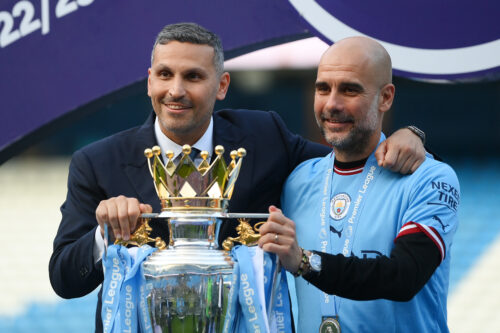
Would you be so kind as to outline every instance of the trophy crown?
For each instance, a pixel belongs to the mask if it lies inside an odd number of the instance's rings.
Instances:
[[[174,154],[171,150],[164,152],[168,160],[164,164],[161,157],[161,150],[159,146],[145,149],[144,154],[147,159],[149,168],[157,194],[161,201],[162,211],[225,211],[234,189],[241,167],[243,158],[246,154],[244,147],[230,153],[231,160],[228,166],[223,158],[224,148],[219,145],[214,148],[215,154],[212,163],[207,160],[210,154],[206,151],[199,152],[202,160],[197,166],[189,155],[192,150],[191,146],[184,144],[180,158],[174,162]]]

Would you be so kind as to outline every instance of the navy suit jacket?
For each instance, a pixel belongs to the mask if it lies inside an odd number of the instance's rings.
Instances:
[[[127,130],[101,140],[83,148],[73,155],[69,170],[67,199],[61,207],[62,219],[54,243],[54,248],[49,265],[49,273],[52,286],[58,295],[64,298],[81,297],[93,291],[103,282],[103,274],[101,262],[94,264],[93,251],[95,233],[98,225],[95,216],[95,211],[100,201],[121,195],[137,198],[140,202],[150,204],[155,212],[160,212],[161,206],[153,186],[153,181],[148,169],[144,149],[157,145],[154,133],[154,124],[155,116],[153,112],[144,125]],[[244,147],[247,151],[229,206],[229,212],[267,212],[269,204],[279,205],[280,195],[284,181],[293,169],[304,160],[328,154],[332,149],[322,145],[310,142],[290,132],[276,113],[272,112],[241,110],[222,110],[214,113],[214,145],[224,145],[226,162],[230,160],[229,151]],[[229,235],[234,235],[235,223],[227,221],[221,227],[219,239],[224,239]],[[102,332],[100,292],[96,315],[96,332]]]

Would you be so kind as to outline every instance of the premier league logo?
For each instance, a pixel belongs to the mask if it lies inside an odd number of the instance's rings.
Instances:
[[[348,212],[351,200],[348,194],[346,193],[339,193],[332,198],[330,205],[330,217],[336,220],[340,220],[344,218]]]

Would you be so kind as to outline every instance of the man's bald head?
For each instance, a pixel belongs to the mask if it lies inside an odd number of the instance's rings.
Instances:
[[[333,45],[323,54],[318,67],[314,107],[316,119],[320,128],[326,139],[334,148],[337,158],[342,161],[352,161],[365,158],[376,146],[379,140],[384,113],[390,109],[393,101],[395,89],[392,80],[391,60],[387,52],[378,42],[366,37],[351,37],[339,41]]]
[[[391,59],[388,53],[382,45],[371,38],[360,36],[344,38],[331,46],[324,52],[321,58],[319,66],[341,66],[355,66],[360,67],[363,72],[371,75],[379,87],[392,82],[392,64]]]

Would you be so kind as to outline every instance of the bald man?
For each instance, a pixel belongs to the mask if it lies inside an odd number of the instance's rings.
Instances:
[[[447,332],[446,309],[450,261],[450,246],[458,224],[457,211],[460,197],[458,180],[450,166],[429,158],[411,175],[406,176],[389,172],[377,165],[374,153],[385,137],[381,131],[383,115],[390,109],[396,91],[391,79],[391,59],[386,50],[374,40],[362,36],[339,41],[329,48],[322,57],[318,68],[314,106],[316,120],[325,138],[333,147],[333,152],[327,157],[314,159],[301,163],[287,179],[282,196],[283,213],[275,207],[270,207],[270,217],[260,230],[262,236],[258,245],[265,250],[278,254],[284,267],[296,277],[290,279],[292,300],[296,294],[295,320],[299,332],[433,332]]]

